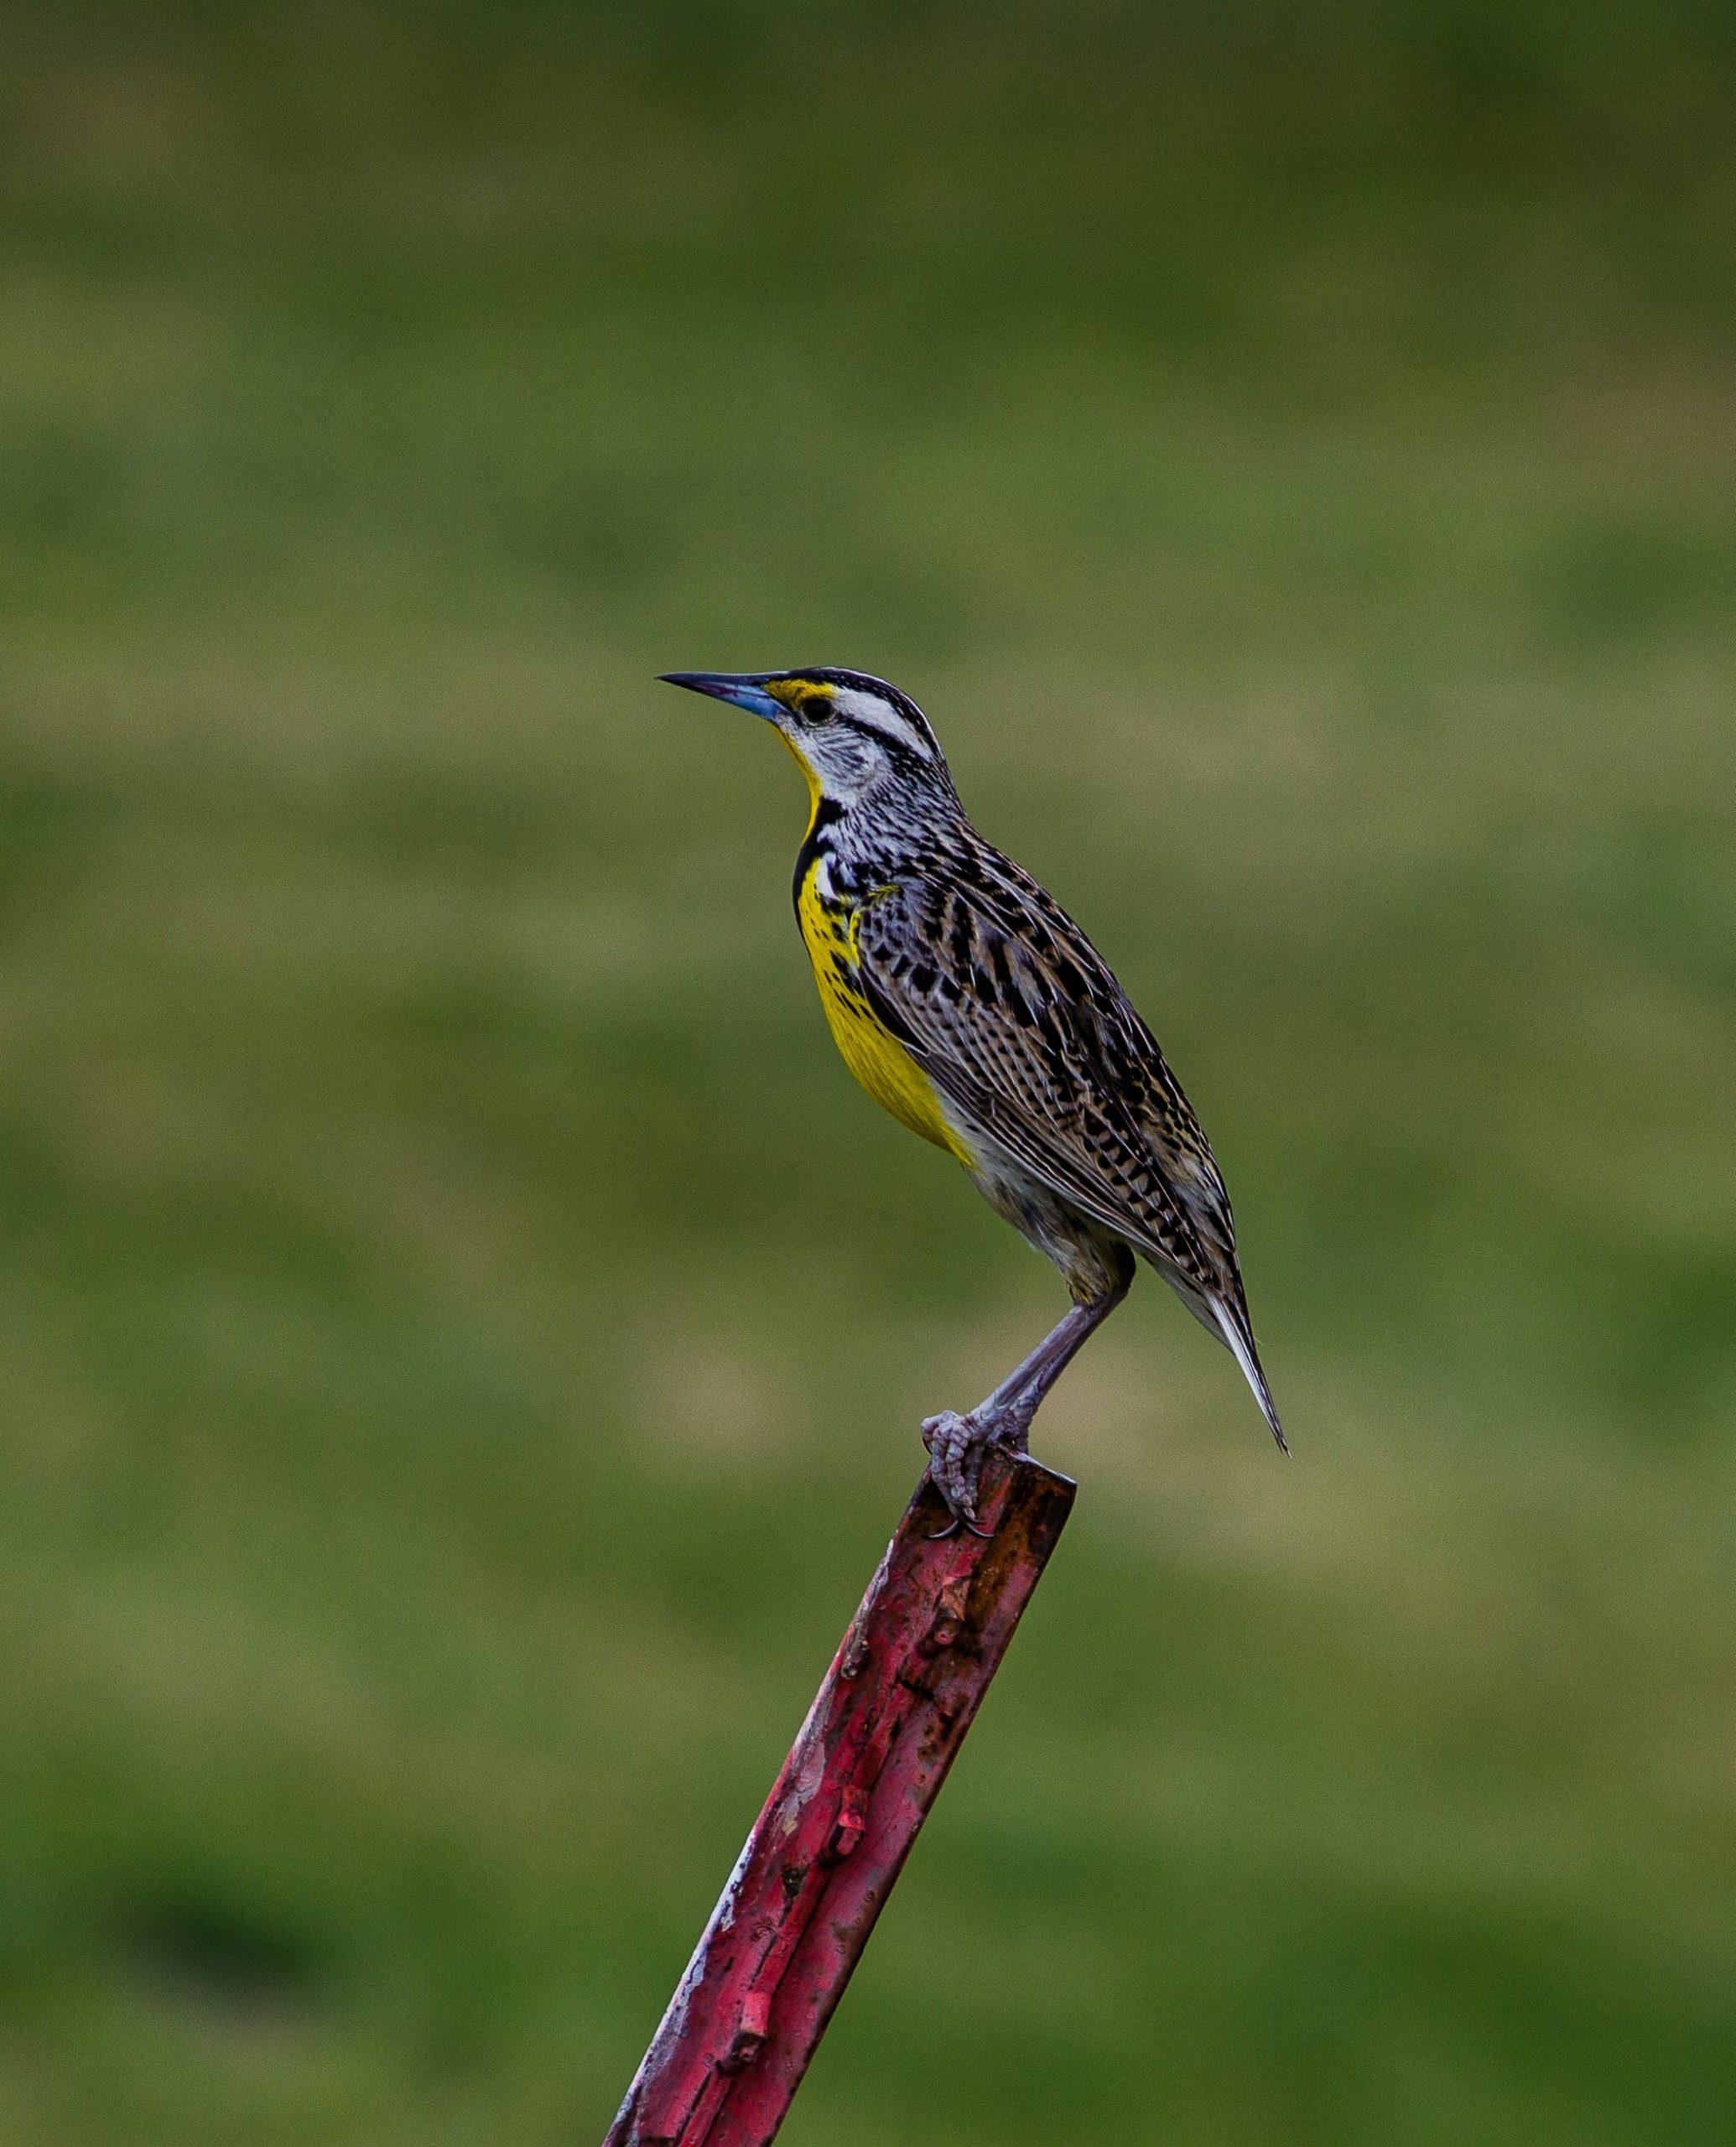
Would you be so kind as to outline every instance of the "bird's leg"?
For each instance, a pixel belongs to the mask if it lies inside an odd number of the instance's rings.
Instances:
[[[931,1458],[932,1477],[954,1519],[943,1536],[962,1525],[976,1533],[976,1490],[987,1448],[996,1444],[1016,1454],[1027,1452],[1031,1423],[1041,1402],[1085,1341],[1126,1294],[1127,1281],[1119,1278],[1117,1285],[1075,1304],[1049,1333],[968,1416],[946,1410],[924,1421],[922,1432]]]

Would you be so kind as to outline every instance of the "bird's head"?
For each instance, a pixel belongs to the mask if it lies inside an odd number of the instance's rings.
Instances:
[[[806,772],[816,803],[824,798],[845,808],[877,790],[892,788],[916,797],[927,793],[954,799],[950,773],[934,734],[917,706],[899,690],[880,678],[845,669],[826,668],[754,674],[663,673],[664,680],[746,710],[771,721]]]

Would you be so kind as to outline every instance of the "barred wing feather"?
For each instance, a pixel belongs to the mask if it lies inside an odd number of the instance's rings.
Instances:
[[[1255,1349],[1237,1264],[1229,1201],[1205,1136],[1151,1035],[1085,935],[1021,869],[981,844],[968,876],[905,876],[863,904],[855,938],[860,984],[877,1016],[909,1051],[961,1118],[1004,1149],[1022,1169],[1146,1255],[1196,1315],[1234,1354],[1281,1447],[1283,1437]]]

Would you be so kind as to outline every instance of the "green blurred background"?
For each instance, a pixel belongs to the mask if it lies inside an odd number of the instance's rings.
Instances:
[[[1059,1310],[1059,1285],[938,1157],[872,1111],[833,1058],[787,911],[801,785],[760,726],[650,683],[663,668],[845,663],[892,676],[936,719],[975,815],[1084,918],[1171,1048],[1234,1188],[1253,1302],[1297,1458],[1281,1467],[1232,1366],[1150,1279],[1057,1393],[1037,1445],[1084,1485],[1069,1538],[789,2124],[807,2147],[1151,2141],[1337,2147],[1696,2147],[1736,2136],[1735,1343],[1736,18],[1709,7],[1422,5],[525,5],[8,8],[0,69],[0,1143],[4,1486],[0,1488],[0,2139],[23,2147],[548,2147],[600,2135],[920,1463],[917,1417],[975,1398]]]

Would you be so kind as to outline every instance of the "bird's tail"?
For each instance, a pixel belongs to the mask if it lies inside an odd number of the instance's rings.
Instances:
[[[1281,1452],[1288,1456],[1290,1449],[1260,1359],[1245,1309],[1214,1295],[1207,1301],[1215,1324],[1243,1372]]]

